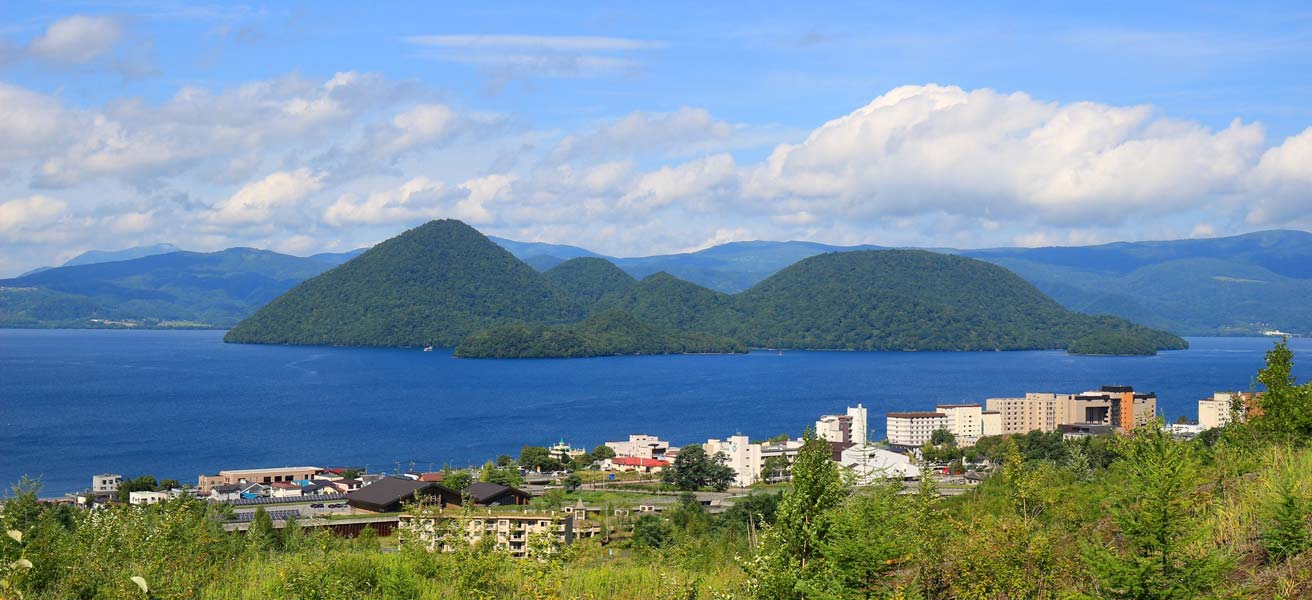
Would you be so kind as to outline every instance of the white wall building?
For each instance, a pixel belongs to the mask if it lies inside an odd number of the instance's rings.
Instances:
[[[862,445],[850,447],[841,453],[840,466],[851,470],[858,485],[869,485],[885,479],[919,479],[921,471],[918,466],[914,464],[908,456],[871,445]]]
[[[105,473],[92,476],[92,491],[98,493],[113,492],[117,491],[118,487],[122,482],[122,476],[118,474]]]
[[[1253,395],[1249,393],[1238,394],[1227,392],[1215,392],[1211,398],[1203,399],[1198,402],[1198,424],[1205,429],[1225,426],[1231,422],[1235,416],[1236,408],[1239,418],[1243,419],[1246,407],[1253,401]]]
[[[670,443],[660,439],[656,436],[641,434],[631,434],[627,441],[609,441],[604,444],[613,449],[618,457],[624,457],[664,459],[665,455],[670,449]]]
[[[156,504],[168,500],[170,496],[168,492],[144,491],[133,491],[129,493],[129,503],[132,505],[149,505]]]
[[[947,418],[944,413],[936,412],[903,412],[899,413],[888,413],[886,419],[889,444],[911,447],[919,447],[930,441],[933,432],[939,429],[947,429]]]
[[[851,438],[852,420],[849,415],[823,415],[815,422],[815,434],[817,438],[830,442],[841,443],[850,443]]]
[[[981,437],[1002,434],[1002,414],[997,411],[986,411],[981,404],[962,404],[960,405],[937,405],[937,412],[943,413],[947,419],[947,430],[953,434],[959,446],[972,446]]]
[[[747,436],[741,435],[734,435],[722,441],[718,439],[709,439],[703,448],[709,456],[713,456],[717,453],[724,453],[728,458],[727,465],[735,470],[736,476],[734,485],[741,487],[749,486],[760,480],[762,468],[762,446],[758,444],[752,444]]]
[[[851,420],[851,443],[857,446],[864,446],[868,441],[868,411],[860,403],[855,407],[847,407],[847,415]]]

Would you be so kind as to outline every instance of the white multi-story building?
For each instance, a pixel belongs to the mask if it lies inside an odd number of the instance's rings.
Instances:
[[[815,422],[815,434],[818,439],[836,443],[850,443],[852,423],[851,417],[847,415],[823,415]]]
[[[670,448],[669,442],[660,439],[656,436],[641,434],[631,434],[627,441],[609,441],[604,444],[615,451],[617,457],[626,457],[656,459],[663,459]]]
[[[981,404],[961,404],[959,405],[937,405],[936,410],[946,416],[947,422],[947,430],[953,434],[958,445],[965,446],[971,446],[981,437],[1002,434],[1002,426],[1001,413],[997,411],[985,411]]]
[[[94,475],[92,479],[92,492],[99,493],[116,492],[122,481],[122,476],[118,474],[113,474],[108,473],[102,474]]]
[[[919,447],[930,441],[934,431],[947,428],[947,418],[945,414],[940,412],[903,412],[899,413],[888,413],[886,419],[889,444],[908,447]]]
[[[726,464],[734,470],[736,474],[734,485],[742,487],[752,485],[761,478],[762,464],[762,446],[758,444],[752,444],[747,436],[741,435],[730,436],[727,440],[709,439],[703,448],[710,457],[722,452],[728,459]]]

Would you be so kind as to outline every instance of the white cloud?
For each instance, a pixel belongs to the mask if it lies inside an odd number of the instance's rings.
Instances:
[[[548,36],[493,34],[480,35],[453,34],[449,35],[418,35],[400,38],[405,42],[419,48],[416,57],[478,65],[487,77],[492,91],[496,91],[512,80],[519,78],[556,77],[561,78],[596,77],[634,72],[641,63],[624,55],[664,47],[661,41],[629,38],[592,36]]]
[[[56,223],[63,217],[68,206],[63,200],[42,195],[34,195],[29,197],[0,202],[0,238],[7,243],[33,243],[42,241],[48,237],[48,228]]]
[[[212,216],[215,222],[225,225],[266,224],[272,222],[283,222],[296,216],[302,201],[322,188],[323,173],[311,173],[309,169],[302,168],[294,171],[273,173],[260,180],[245,185],[230,197],[216,204]]]
[[[706,142],[724,142],[734,134],[734,126],[730,123],[712,118],[709,112],[700,108],[684,107],[674,112],[658,113],[635,111],[617,120],[603,124],[594,131],[578,136],[570,135],[563,138],[552,151],[550,159],[561,162],[581,157],[589,158],[644,153],[689,153],[705,146]]]
[[[28,52],[35,56],[49,61],[66,64],[85,64],[103,55],[112,49],[120,38],[122,31],[121,25],[116,19],[108,17],[95,17],[83,15],[73,15],[54,22],[43,34],[32,40],[28,47]]]
[[[421,176],[408,180],[396,188],[377,191],[364,196],[354,193],[345,193],[325,210],[323,217],[325,224],[341,227],[356,225],[411,224],[437,218],[455,218],[476,224],[491,222],[493,216],[486,204],[495,200],[512,182],[512,178],[504,175],[494,175],[467,181],[457,186],[450,185]]]
[[[1252,199],[1246,220],[1251,224],[1262,225],[1281,225],[1293,221],[1312,225],[1309,213],[1312,209],[1312,127],[1288,138],[1280,145],[1266,151],[1249,177],[1245,198]]]
[[[13,161],[39,156],[48,151],[64,140],[70,132],[66,128],[66,120],[70,117],[57,101],[47,96],[16,86],[0,82],[0,160]]]
[[[666,207],[678,201],[691,206],[698,206],[709,196],[729,194],[737,183],[736,165],[732,155],[720,154],[701,159],[690,161],[674,167],[663,167],[642,176],[628,193],[620,199],[620,204],[644,212]]]
[[[1063,105],[1037,101],[1024,94],[1003,95],[988,89],[971,91],[930,85],[897,88],[850,114],[826,123],[798,145],[782,145],[748,174],[745,195],[825,214],[851,217],[915,214],[939,210],[963,215],[1021,218],[1033,215],[1048,223],[1115,222],[1137,213],[1160,214],[1178,210],[1225,191],[1248,167],[1264,139],[1261,127],[1237,122],[1216,133],[1196,124],[1155,117],[1150,107],[1118,107],[1086,102]]]

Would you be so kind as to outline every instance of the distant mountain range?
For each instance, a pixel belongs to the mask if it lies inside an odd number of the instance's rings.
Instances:
[[[1071,310],[1093,314],[1109,314],[1185,335],[1243,335],[1271,329],[1312,335],[1312,234],[1300,231],[1262,231],[1233,237],[1050,248],[938,249],[934,251],[976,258],[1007,267]],[[0,282],[0,327],[72,327],[105,326],[104,321],[129,322],[143,327],[175,322],[227,328],[295,284],[362,253],[365,249],[303,257],[280,255],[281,261],[250,261],[200,257],[262,251],[235,249],[208,254],[170,251],[174,246],[166,244],[111,252],[91,251],[45,273],[59,273],[38,279],[35,272]],[[880,246],[837,246],[808,242],[734,242],[690,253],[630,258],[609,257],[575,246],[490,238],[536,270],[545,272],[573,258],[603,257],[636,279],[662,272],[719,292],[737,294],[798,261],[818,254],[876,249]],[[71,271],[67,268],[126,262],[134,266]],[[176,260],[150,261],[150,256],[180,255]]]
[[[302,282],[229,331],[225,341],[247,343],[377,346],[456,346],[461,356],[532,357],[732,351],[743,346],[849,350],[1004,350],[1065,348],[1088,337],[1131,341],[1152,351],[1187,347],[1183,339],[1117,318],[1083,315],[1064,308],[1004,268],[970,258],[917,250],[891,250],[826,253],[798,261],[740,294],[728,295],[659,272],[637,281],[603,259],[581,255],[542,274],[461,221],[432,221],[387,240],[341,266]]]

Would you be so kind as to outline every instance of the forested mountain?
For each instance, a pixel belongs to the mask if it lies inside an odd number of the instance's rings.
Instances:
[[[1090,314],[1110,314],[1177,333],[1200,335],[1251,335],[1270,328],[1312,335],[1312,276],[1312,234],[1300,231],[1266,231],[1221,238],[1119,243],[1082,247],[1004,248],[973,250],[933,249],[940,252],[971,257],[1007,267],[1069,309]],[[636,278],[663,271],[718,291],[733,293],[745,290],[798,260],[828,252],[846,252],[877,248],[873,246],[834,246],[804,242],[734,242],[691,253],[610,260]],[[508,246],[514,251],[525,246]]]
[[[570,325],[510,324],[497,326],[472,334],[455,348],[455,356],[471,358],[564,358],[599,356],[698,353],[744,353],[748,346],[730,338],[705,334],[680,332],[667,328],[648,325],[621,311],[606,311],[589,317],[580,323]]]
[[[0,327],[71,327],[108,326],[118,323],[140,326],[232,326],[294,285],[331,267],[331,263],[247,248],[235,248],[213,253],[175,252],[147,256],[134,259],[49,269],[17,278],[0,281]]]
[[[751,345],[778,345],[797,348],[837,348],[867,350],[996,350],[1064,348],[1084,336],[1117,332],[1150,341],[1156,349],[1185,348],[1184,341],[1171,335],[1143,328],[1118,318],[1087,316],[1067,310],[1007,269],[972,259],[918,250],[883,250],[823,254],[798,262],[734,298],[745,320],[736,331],[710,330],[736,336]]]
[[[740,294],[729,296],[659,272],[636,283],[600,258],[575,258],[542,275],[473,229],[457,221],[435,221],[384,242],[343,265],[297,286],[230,331],[226,340],[237,342],[399,346],[460,345],[464,356],[562,356],[723,350],[727,337],[754,346],[862,350],[997,350],[1063,348],[1086,336],[1102,336],[1097,340],[1136,339],[1157,349],[1184,348],[1184,340],[1112,317],[1093,317],[1069,312],[1005,269],[969,258],[921,251],[879,250],[824,254],[801,261]]]
[[[229,331],[226,342],[292,344],[329,344],[371,346],[454,346],[474,331],[509,322],[553,324],[575,321],[585,316],[580,303],[548,282],[546,278],[463,222],[441,219],[427,223],[381,243],[344,264],[300,284]]]
[[[544,272],[544,277],[561,290],[583,301],[589,306],[594,305],[603,298],[609,295],[622,293],[638,282],[635,279],[606,259],[591,257],[581,257],[566,261]]]

